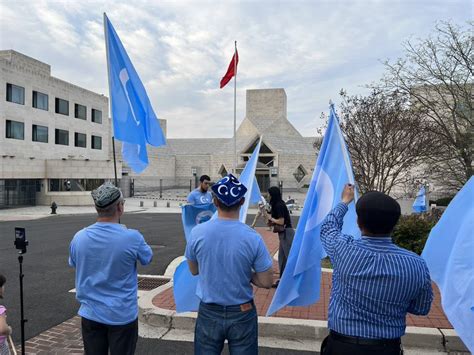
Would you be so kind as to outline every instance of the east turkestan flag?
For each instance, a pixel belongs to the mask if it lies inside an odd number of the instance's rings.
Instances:
[[[156,147],[166,144],[164,135],[144,87],[125,49],[107,16],[104,12],[104,25],[106,41],[107,53],[111,113],[113,122],[114,137],[123,142],[122,149],[123,158],[134,172],[139,173],[148,166],[147,143]]]

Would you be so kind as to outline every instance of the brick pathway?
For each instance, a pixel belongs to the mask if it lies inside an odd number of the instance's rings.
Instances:
[[[327,312],[332,281],[332,273],[322,272],[322,284],[320,300],[316,304],[306,307],[285,307],[273,316],[291,318],[321,320],[327,320]],[[426,316],[421,316],[407,315],[407,326],[413,326],[452,329],[452,326],[447,319],[442,309],[440,302],[440,294],[437,287],[433,282],[434,298],[430,313]],[[273,297],[275,289],[268,289],[255,288],[255,301],[257,309],[259,315],[265,315]],[[172,287],[154,297],[153,304],[158,307],[171,310],[175,310],[175,306]],[[264,228],[256,228],[262,236],[272,256],[278,249],[278,237]],[[274,270],[278,270],[278,265],[274,261]],[[275,274],[275,278],[279,275]]]
[[[83,348],[80,323],[80,317],[76,316],[26,341],[25,352],[29,355],[52,355],[75,354],[83,354]],[[20,346],[17,346],[17,351],[20,355]]]

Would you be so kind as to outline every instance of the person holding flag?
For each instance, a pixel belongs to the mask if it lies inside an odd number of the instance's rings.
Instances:
[[[360,354],[381,354],[388,355],[402,354],[401,339],[405,332],[407,312],[417,315],[425,315],[429,312],[433,298],[433,294],[430,275],[425,261],[417,254],[399,247],[392,242],[391,234],[401,214],[400,205],[392,198],[380,192],[374,191],[367,192],[356,203],[357,222],[362,234],[361,238],[357,239],[350,235],[342,233],[343,219],[354,199],[354,185],[348,183],[343,189],[341,202],[326,216],[321,228],[321,242],[333,265],[333,279],[328,314],[329,335],[322,343],[321,354],[355,355]]]
[[[260,235],[251,228],[239,220],[240,210],[245,204],[245,195],[247,188],[230,173],[211,187],[214,195],[214,203],[217,207],[217,218],[198,225],[192,229],[190,239],[187,244],[185,254],[190,272],[194,275],[200,275],[196,292],[200,300],[194,340],[195,354],[220,354],[227,339],[230,353],[258,354],[258,338],[257,313],[253,298],[252,284],[258,287],[271,288],[273,274],[271,257]]]

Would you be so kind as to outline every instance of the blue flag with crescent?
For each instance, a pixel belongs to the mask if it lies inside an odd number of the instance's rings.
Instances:
[[[157,147],[166,143],[161,127],[152,107],[145,89],[112,24],[104,13],[104,25],[107,53],[109,86],[112,118],[113,122],[114,137],[122,142],[122,154],[123,158],[134,172],[140,173],[148,166],[147,143]]]
[[[200,301],[195,292],[199,276],[193,276],[189,270],[186,259],[184,258],[175,271],[173,278],[173,288],[174,296],[177,312],[182,312],[196,310]],[[215,204],[211,203],[212,204],[194,205],[186,205],[182,207],[182,220],[186,243],[191,235],[191,230],[197,225],[206,222],[211,219],[216,210]]]
[[[271,315],[287,305],[294,306],[306,306],[314,303],[319,299],[321,274],[321,258],[325,256],[320,240],[320,227],[327,214],[339,203],[344,185],[348,183],[355,184],[350,157],[345,143],[333,105],[331,105],[328,126],[320,150],[301,216],[298,223],[293,242],[285,269],[266,316]],[[356,221],[355,206],[352,202],[344,219],[343,232],[358,237],[360,233]]]
[[[426,200],[426,193],[425,186],[422,186],[417,194],[417,195],[412,207],[414,213],[420,213],[425,212],[427,211]]]
[[[173,278],[173,290],[177,313],[189,311],[197,311],[199,306],[200,299],[196,296],[196,292],[199,276],[193,276],[189,270],[185,257],[175,271]],[[255,173],[261,144],[261,137],[260,140],[241,174],[239,179],[247,188],[245,204],[241,207],[239,219],[242,223],[245,223],[247,215],[249,204],[258,202],[260,198],[260,191],[255,177]],[[187,205],[182,208],[182,218],[186,239],[188,239],[192,228],[197,225],[200,220],[202,224],[203,219],[217,218],[216,208],[212,204],[199,206]],[[196,217],[201,215],[201,219]]]
[[[457,333],[469,350],[474,354],[474,205],[473,201],[474,191],[474,177],[471,177],[450,203],[438,222],[430,233],[421,256],[426,261],[432,280],[438,285],[441,295],[441,301],[444,312]]]

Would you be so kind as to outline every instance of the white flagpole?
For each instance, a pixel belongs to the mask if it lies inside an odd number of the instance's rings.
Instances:
[[[237,71],[237,50],[236,45],[237,41],[235,41],[234,60],[234,165],[234,172],[235,176],[237,174],[236,170],[237,166],[237,155],[236,134],[236,91]]]

